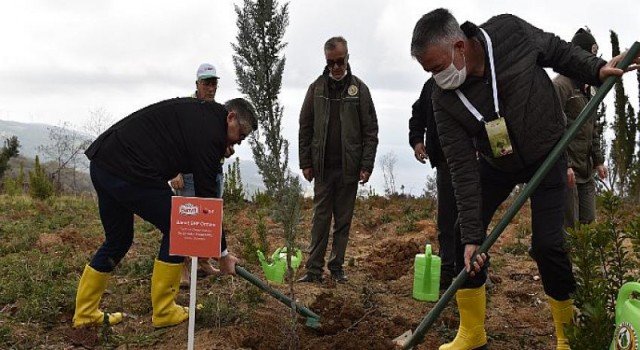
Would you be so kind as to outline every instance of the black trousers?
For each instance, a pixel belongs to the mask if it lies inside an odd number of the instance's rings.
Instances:
[[[555,163],[530,197],[532,217],[532,248],[542,280],[545,293],[557,300],[567,300],[575,289],[576,282],[573,276],[571,262],[565,246],[565,236],[563,226],[567,190],[566,173],[567,165],[566,158],[563,157]],[[528,182],[540,166],[542,161],[516,173],[508,173],[497,170],[481,158],[480,163],[482,198],[482,217],[484,226],[486,230],[497,208],[509,196],[515,185]],[[486,282],[486,272],[483,268],[481,273],[466,281],[462,288],[477,288]],[[457,269],[458,273],[464,266],[464,247],[458,238],[456,247],[457,257]]]
[[[162,232],[162,239],[158,259],[164,262],[173,263],[181,263],[185,260],[183,256],[169,256],[169,239],[172,193],[169,187],[163,188],[146,187],[131,183],[98,167],[92,162],[90,166],[90,175],[98,197],[99,213],[105,233],[105,240],[96,252],[89,265],[96,270],[102,272],[111,272],[126,254],[133,243],[134,229],[133,221],[136,214],[156,227]]]
[[[446,161],[442,160],[437,166],[436,180],[437,188],[437,203],[438,207],[437,220],[439,251],[439,255],[441,259],[441,275],[447,274],[453,276],[455,270],[456,252],[456,238],[454,229],[458,214],[451,178],[451,174]]]

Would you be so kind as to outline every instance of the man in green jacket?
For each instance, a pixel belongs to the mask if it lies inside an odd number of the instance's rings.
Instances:
[[[580,224],[587,224],[595,221],[596,216],[595,203],[595,187],[594,172],[601,179],[606,178],[608,172],[604,163],[604,159],[600,144],[600,131],[597,126],[597,119],[592,115],[590,121],[583,125],[567,148],[568,162],[567,177],[568,191],[565,215],[565,227],[573,228]],[[563,75],[559,75],[554,78],[553,83],[559,98],[562,107],[567,118],[567,127],[571,126],[589,101],[595,88],[589,85]],[[571,42],[592,54],[597,54],[598,46],[594,37],[587,31],[580,28],[573,37]]]
[[[378,141],[378,127],[376,113],[368,87],[358,78],[351,74],[347,42],[343,37],[332,37],[324,44],[324,52],[327,64],[322,75],[311,84],[304,100],[299,121],[299,151],[300,167],[306,180],[311,181],[315,179],[314,188],[314,214],[311,234],[312,238],[309,257],[306,263],[306,273],[298,282],[321,282],[323,278],[323,268],[332,217],[334,221],[331,255],[327,265],[333,280],[342,283],[348,280],[344,273],[343,266],[357,191],[358,180],[362,184],[368,181],[373,169]]]

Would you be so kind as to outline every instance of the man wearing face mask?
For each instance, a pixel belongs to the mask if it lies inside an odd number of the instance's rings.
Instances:
[[[314,180],[314,214],[311,234],[312,238],[309,257],[306,263],[306,273],[298,282],[322,282],[326,249],[328,244],[332,218],[334,222],[331,254],[327,266],[335,282],[344,283],[348,281],[343,268],[357,190],[358,181],[363,184],[368,181],[374,166],[378,140],[377,136],[378,130],[377,117],[368,87],[358,78],[351,74],[347,42],[343,37],[332,37],[324,44],[324,52],[327,64],[322,75],[310,85],[301,110],[299,122],[299,151],[300,167],[306,180],[310,181]]]
[[[583,50],[512,15],[495,16],[480,26],[467,22],[461,26],[446,9],[437,9],[423,16],[415,25],[410,51],[425,71],[432,73],[437,85],[431,95],[440,141],[451,172],[459,215],[459,236],[456,269],[466,268],[470,277],[456,294],[461,325],[453,342],[441,346],[440,350],[486,349],[487,339],[484,326],[486,300],[485,289],[487,255],[482,254],[471,260],[486,235],[486,230],[497,208],[509,195],[516,184],[527,183],[565,132],[565,118],[551,81],[543,67],[551,67],[565,75],[590,85],[600,85],[609,75],[621,75],[624,71],[614,68],[621,56],[606,62]],[[563,328],[572,318],[572,301],[569,295],[576,289],[568,253],[564,248],[563,217],[566,194],[566,178],[567,160],[563,157],[556,162],[531,196],[532,222],[532,247],[549,302],[556,330],[557,349],[570,349]]]

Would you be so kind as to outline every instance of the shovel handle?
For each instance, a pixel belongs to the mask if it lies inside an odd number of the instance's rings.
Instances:
[[[295,303],[288,297],[279,291],[271,287],[266,283],[237,264],[235,267],[236,274],[240,276],[257,287],[265,291],[278,300],[287,306],[291,308],[295,307],[296,311],[300,314],[306,317],[317,319],[319,320],[320,316],[303,306]]]

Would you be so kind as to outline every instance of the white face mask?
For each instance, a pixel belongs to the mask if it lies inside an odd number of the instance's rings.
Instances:
[[[457,69],[454,64],[453,61],[455,53],[455,47],[452,50],[452,60],[451,64],[447,68],[442,71],[438,73],[433,75],[434,80],[439,87],[446,90],[452,90],[456,89],[463,84],[466,78],[466,59],[463,54],[463,58],[465,63],[464,67],[460,70]]]

